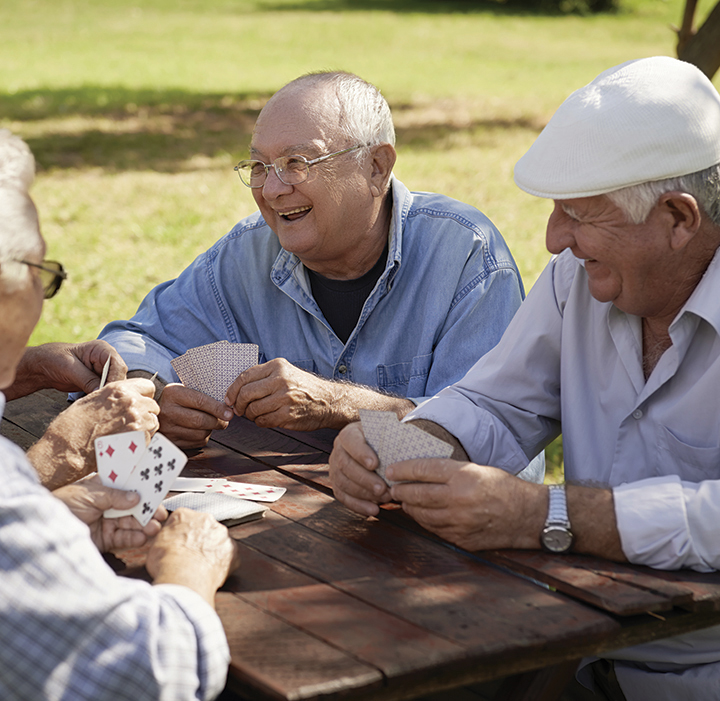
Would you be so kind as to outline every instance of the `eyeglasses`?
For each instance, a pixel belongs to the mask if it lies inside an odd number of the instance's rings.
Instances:
[[[274,168],[278,178],[286,185],[298,185],[307,180],[309,173],[309,168],[332,157],[350,152],[365,147],[361,144],[309,160],[302,156],[298,155],[283,156],[278,158],[269,165],[257,160],[243,160],[233,169],[238,172],[242,183],[253,189],[263,187],[265,183],[270,168]]]
[[[61,264],[55,261],[44,261],[40,264],[35,263],[25,260],[19,260],[19,262],[40,270],[39,276],[43,285],[44,299],[51,299],[59,290],[63,280],[67,279],[67,274]]]

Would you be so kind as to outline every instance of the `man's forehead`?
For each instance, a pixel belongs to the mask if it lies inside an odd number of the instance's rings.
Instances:
[[[266,105],[261,112],[254,127],[250,146],[251,152],[263,154],[267,151],[273,151],[273,156],[297,153],[322,153],[340,133],[340,129],[337,106],[333,104],[333,100],[328,101],[327,91],[310,88],[307,92],[296,88],[287,92],[280,90]]]

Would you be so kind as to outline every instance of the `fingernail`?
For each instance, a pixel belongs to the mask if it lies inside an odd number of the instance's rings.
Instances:
[[[223,412],[223,416],[224,420],[230,421],[232,419],[233,415],[233,414],[232,410],[228,409],[227,409]]]
[[[384,487],[381,485],[377,484],[373,486],[373,491],[376,495],[380,495],[384,491]]]

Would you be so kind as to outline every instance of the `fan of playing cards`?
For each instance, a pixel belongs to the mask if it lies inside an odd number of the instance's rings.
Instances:
[[[220,478],[195,478],[178,476],[187,461],[187,456],[162,434],[156,433],[145,449],[145,434],[140,430],[96,438],[95,449],[98,473],[103,485],[130,491],[137,491],[141,497],[140,502],[133,508],[126,510],[107,510],[103,516],[110,518],[132,514],[143,527],[149,522],[161,502],[171,511],[182,506],[211,514],[219,521],[231,520],[236,523],[262,516],[266,509],[253,502],[274,502],[285,493],[286,488],[236,482]],[[170,489],[187,493],[165,499]]]
[[[220,341],[214,343],[189,349],[186,353],[173,359],[171,364],[185,386],[207,394],[219,401],[223,400],[229,387],[244,370],[258,364],[259,350],[257,345],[246,343],[231,343],[227,341]]]
[[[391,486],[396,483],[387,479],[385,473],[388,466],[394,463],[417,458],[449,458],[454,450],[452,446],[413,425],[400,422],[394,412],[373,411],[360,409],[359,411],[363,432],[367,441],[377,454],[380,463],[377,473]]]
[[[132,431],[98,438],[94,441],[98,475],[104,485],[129,491],[137,491],[142,497],[136,506],[128,510],[118,510],[112,509],[104,512],[104,516],[110,518],[128,515],[133,515],[143,527],[147,525],[177,476],[187,461],[187,456],[168,439],[160,433],[155,434],[146,449],[144,431]]]

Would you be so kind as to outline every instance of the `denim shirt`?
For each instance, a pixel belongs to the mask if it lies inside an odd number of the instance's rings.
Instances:
[[[495,346],[525,296],[520,276],[505,241],[490,220],[473,207],[435,193],[412,193],[394,177],[391,182],[393,202],[387,266],[365,303],[356,326],[345,344],[337,338],[313,298],[306,270],[297,256],[285,250],[258,212],[244,219],[205,253],[201,254],[177,279],[160,284],[149,293],[132,319],[109,323],[99,336],[118,349],[129,368],[157,372],[165,381],[179,381],[169,361],[189,349],[221,340],[259,345],[260,363],[279,357],[322,377],[365,385],[418,402],[460,379],[479,357]]]

